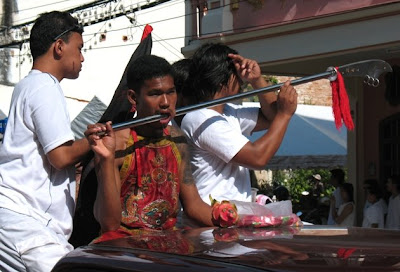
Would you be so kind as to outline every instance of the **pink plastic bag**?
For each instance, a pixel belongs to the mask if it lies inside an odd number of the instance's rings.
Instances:
[[[290,200],[286,200],[288,201],[283,201],[270,203],[266,205],[259,205],[258,203],[250,202],[235,201],[231,201],[236,207],[239,218],[235,226],[241,227],[245,227],[250,226],[258,228],[261,227],[267,227],[290,226],[301,226],[302,224],[300,219],[297,215],[292,212],[292,205]]]

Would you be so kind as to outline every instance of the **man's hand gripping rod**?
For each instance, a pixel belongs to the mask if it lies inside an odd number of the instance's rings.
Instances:
[[[337,72],[339,72],[346,77],[363,77],[365,83],[376,88],[379,84],[379,76],[385,72],[392,72],[391,66],[385,61],[377,59],[372,59],[353,63],[341,66],[337,68],[329,67],[326,72],[300,78],[291,81],[291,85],[295,86],[320,79],[326,78],[333,82],[337,77]],[[284,83],[280,83],[274,85],[226,97],[194,105],[183,107],[176,110],[176,116],[182,115],[195,110],[206,108],[222,104],[236,100],[257,95],[261,93],[265,93],[278,90]],[[165,116],[161,115],[155,115],[135,120],[132,120],[112,125],[114,130],[118,130],[126,128],[134,127],[161,120]]]

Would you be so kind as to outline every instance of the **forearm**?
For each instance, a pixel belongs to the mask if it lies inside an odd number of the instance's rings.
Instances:
[[[202,226],[214,226],[213,222],[212,221],[212,211],[211,206],[202,201],[202,202],[192,206],[193,207],[184,208],[184,211],[187,216],[194,220]]]
[[[274,119],[277,113],[277,107],[276,103],[277,99],[277,96],[275,92],[269,92],[267,93],[262,93],[258,95],[259,103],[260,101],[261,111],[265,118],[270,122]],[[251,84],[254,89],[259,89],[271,85],[270,83],[266,81],[263,77],[260,77],[260,79]]]
[[[342,221],[338,222],[338,215],[335,205],[333,204],[331,208],[331,212],[333,220],[338,224],[342,223],[340,222]]]
[[[249,168],[256,169],[263,169],[278,150],[281,144],[289,123],[291,116],[281,113],[279,113],[273,121],[270,126],[266,133],[254,142],[248,142],[235,156],[232,161]]]
[[[47,157],[52,166],[60,170],[65,168],[76,164],[81,161],[90,150],[90,146],[87,139],[83,137],[83,139],[68,142],[54,149],[47,154]]]
[[[96,166],[96,171],[98,182],[97,194],[95,203],[94,208],[94,213],[96,220],[100,223],[102,232],[111,231],[118,229],[120,225],[121,218],[120,189],[119,183],[117,179],[116,174],[114,163],[114,159],[110,160],[104,161]]]

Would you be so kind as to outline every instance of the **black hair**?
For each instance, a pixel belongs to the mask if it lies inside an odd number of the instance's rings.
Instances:
[[[331,171],[330,169],[331,177],[336,179],[338,182],[338,184],[343,184],[345,180],[345,174],[343,170],[341,169],[332,169]]]
[[[382,198],[382,192],[378,186],[377,185],[373,185],[367,188],[367,192],[370,194],[375,195],[378,200],[381,198]]]
[[[349,202],[354,202],[354,189],[352,184],[350,183],[343,183],[339,186],[347,193],[349,200]]]
[[[192,62],[191,59],[182,59],[173,63],[172,66],[174,70],[174,82],[177,94],[179,94],[186,92],[184,91],[187,80],[189,76],[189,72],[190,68]]]
[[[288,189],[284,186],[278,186],[278,187],[274,189],[273,193],[276,197],[278,201],[288,200],[289,198],[289,193]]]
[[[221,86],[227,85],[232,74],[236,74],[236,70],[232,59],[228,57],[228,53],[237,54],[237,51],[225,45],[221,44],[207,43],[200,47],[194,54],[192,58],[192,64],[190,69],[190,73],[188,81],[192,90],[194,90],[193,95],[196,101],[193,102],[198,102],[211,101],[216,92],[220,90]]]
[[[71,32],[77,32],[82,35],[83,31],[83,27],[79,24],[77,19],[71,16],[68,12],[53,11],[51,12],[43,13],[37,18],[31,30],[30,39],[30,48],[33,60],[34,60],[46,53],[47,51],[58,36],[64,32],[66,33],[59,37],[67,43]]]
[[[398,175],[393,175],[389,177],[391,180],[394,187],[395,185],[395,187],[398,193],[399,192],[400,194],[400,176]]]
[[[364,185],[364,188],[376,187],[378,186],[378,180],[376,179],[366,179],[364,182],[363,187]]]
[[[132,66],[130,66],[127,72],[127,84],[128,88],[133,90],[137,93],[139,93],[143,85],[145,80],[169,75],[174,78],[174,71],[172,65],[167,61],[163,58],[153,55],[144,55],[135,60]]]

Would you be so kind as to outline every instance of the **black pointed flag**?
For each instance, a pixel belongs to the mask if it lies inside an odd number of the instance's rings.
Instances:
[[[120,82],[108,107],[105,111],[99,122],[101,123],[112,120],[113,124],[120,123],[126,121],[128,115],[131,107],[131,105],[127,99],[127,72],[130,66],[134,64],[135,60],[141,56],[151,54],[152,44],[152,38],[151,33],[153,29],[150,25],[146,25],[144,29],[140,43],[132,55],[126,67]]]

